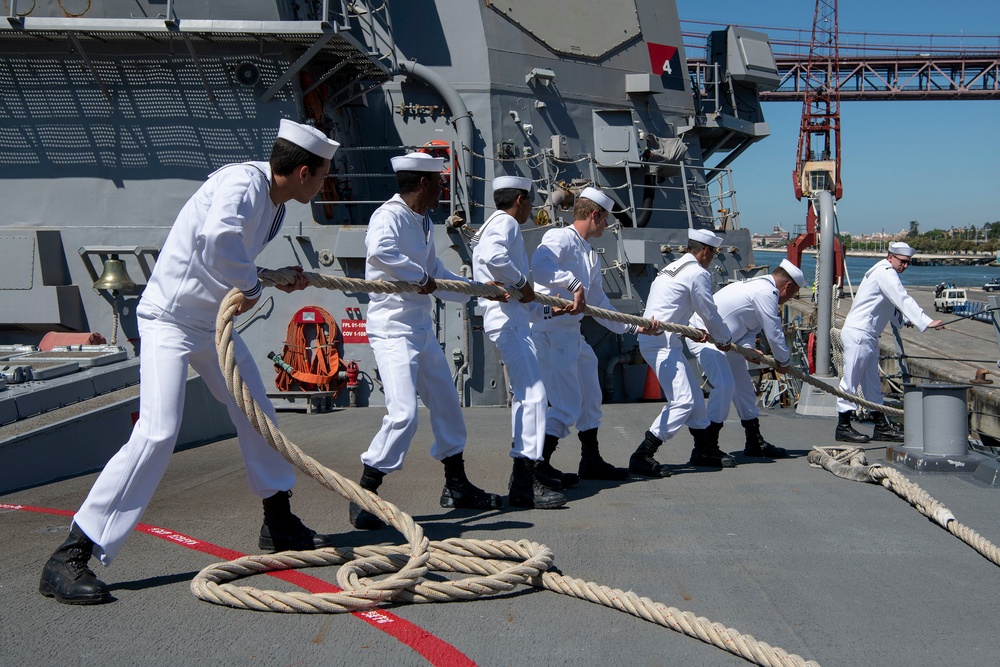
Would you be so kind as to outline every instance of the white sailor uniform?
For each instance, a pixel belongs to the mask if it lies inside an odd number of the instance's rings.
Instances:
[[[775,360],[780,365],[787,365],[791,358],[785,339],[778,310],[779,294],[772,275],[766,275],[727,285],[714,294],[714,301],[720,315],[730,331],[735,344],[744,347],[754,348],[757,333],[763,331]],[[686,339],[685,343],[698,360],[711,386],[707,408],[710,422],[723,423],[728,416],[730,401],[735,404],[740,420],[750,420],[759,417],[754,387],[749,375],[746,358],[734,351],[723,352],[711,344],[699,343]],[[697,314],[691,319],[690,326],[705,329],[704,321]]]
[[[434,442],[429,453],[437,460],[462,452],[466,443],[466,430],[457,393],[447,361],[435,333],[431,318],[431,295],[404,293],[400,294],[372,294],[367,316],[367,333],[384,386],[387,413],[378,432],[361,458],[364,464],[385,472],[401,469],[411,441],[417,429],[417,393],[429,410]],[[372,214],[366,236],[366,279],[410,282],[424,285],[428,278],[458,280],[465,279],[445,269],[436,255],[431,217],[415,213],[397,193]],[[463,303],[469,300],[467,295],[442,290],[434,294],[441,299]]]
[[[181,210],[165,242],[137,309],[138,327],[141,338],[139,418],[129,440],[106,465],[73,521],[96,543],[94,553],[108,566],[145,510],[167,466],[180,430],[189,364],[198,372],[215,398],[225,404],[236,429],[251,492],[262,498],[293,488],[295,468],[265,442],[230,395],[218,363],[214,334],[216,314],[223,299],[232,287],[240,288],[249,300],[258,297],[262,290],[254,260],[280,229],[285,211],[284,204],[276,206],[269,197],[271,171],[267,162],[251,162],[226,166],[212,174]],[[234,331],[235,356],[252,397],[272,420],[277,420],[250,352]]]
[[[531,337],[530,326],[531,306],[514,300],[504,303],[480,298],[479,302],[484,312],[484,331],[500,351],[501,358],[507,369],[512,392],[512,424],[513,446],[510,456],[541,460],[545,433],[547,400],[536,349]],[[474,279],[483,283],[492,281],[519,288],[527,284],[529,263],[519,225],[513,217],[499,210],[485,222],[474,238],[473,259]]]
[[[545,433],[561,439],[568,435],[573,424],[581,432],[599,428],[602,414],[601,407],[602,396],[596,354],[581,334],[579,324],[582,314],[551,317],[545,309],[536,309],[531,324],[532,337],[538,352],[538,359],[549,404]],[[572,300],[574,292],[583,284],[587,305],[615,311],[604,291],[598,255],[572,226],[547,231],[531,259],[531,270],[535,292]],[[636,333],[638,327],[601,319],[600,324],[617,334]]]
[[[644,358],[653,369],[664,392],[666,403],[648,430],[660,440],[668,440],[685,424],[694,429],[707,428],[710,422],[698,381],[684,356],[683,337],[679,334],[667,332],[664,336],[645,336],[640,338],[639,345]],[[727,343],[732,339],[729,329],[720,316],[713,300],[710,275],[689,252],[662,269],[651,285],[644,317],[670,323],[687,324],[695,313],[701,315],[708,333],[718,342]]]
[[[925,331],[932,320],[907,293],[900,280],[899,275],[887,260],[880,261],[867,271],[859,287],[841,332],[844,349],[844,364],[840,387],[844,391],[856,393],[859,385],[866,400],[878,404],[883,403],[878,367],[878,338],[888,323],[898,328],[906,321],[912,322],[921,332]],[[848,412],[855,409],[857,405],[838,397],[838,412]]]

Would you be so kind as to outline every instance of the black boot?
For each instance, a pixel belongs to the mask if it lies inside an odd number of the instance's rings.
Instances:
[[[542,484],[536,473],[537,465],[535,461],[525,458],[513,457],[513,468],[509,488],[508,504],[511,506],[544,509],[553,509],[562,507],[567,503],[566,498],[560,493],[549,488]]]
[[[490,509],[498,509],[503,505],[500,496],[496,494],[488,493],[472,484],[467,478],[464,466],[463,453],[459,453],[445,458],[441,461],[445,467],[445,485],[440,498],[440,506],[447,508]]]
[[[745,430],[746,438],[744,451],[744,455],[750,457],[775,458],[783,458],[787,457],[787,451],[783,448],[777,447],[767,442],[760,433],[759,417],[753,419],[740,421]]]
[[[295,550],[299,551],[316,549],[336,545],[336,536],[319,534],[304,525],[298,517],[291,512],[289,500],[292,491],[281,491],[263,500],[264,518],[260,532],[258,547],[263,550],[274,552]]]
[[[873,435],[870,440],[893,442],[904,442],[904,434],[897,426],[887,419],[884,413],[876,412],[874,414],[875,425]]]
[[[577,474],[561,472],[550,464],[550,460],[558,444],[559,439],[555,436],[546,433],[543,448],[543,460],[538,462],[536,466],[536,472],[545,485],[555,490],[560,490],[572,487],[579,483],[580,478]],[[558,487],[550,482],[559,482]]]
[[[644,439],[630,458],[629,465],[629,471],[633,474],[649,477],[664,478],[672,475],[665,465],[661,464],[654,459],[654,455],[663,442],[660,438],[654,435],[651,431],[647,431]]]
[[[43,568],[38,591],[45,597],[53,597],[59,602],[67,604],[99,604],[114,601],[107,587],[88,567],[88,562],[92,556],[94,544],[80,528],[74,524],[67,539],[52,555]]]
[[[724,422],[710,422],[710,426],[706,429],[707,437],[707,444],[711,449],[714,456],[718,458],[722,467],[735,467],[736,463],[735,458],[721,450],[719,446],[720,437],[720,433],[724,426]]]
[[[374,514],[364,509],[356,503],[352,502],[349,505],[349,518],[351,525],[360,530],[377,530],[385,527],[385,523]],[[362,488],[375,493],[385,477],[385,473],[365,464],[359,484]]]
[[[688,428],[694,439],[694,446],[689,464],[698,467],[723,468],[735,467],[735,458],[721,451],[718,447],[719,432],[724,424],[713,422],[707,428],[703,429]]]
[[[872,438],[855,430],[851,424],[851,412],[838,412],[838,423],[835,437],[836,441],[844,442],[863,443],[869,442]]]
[[[597,438],[597,427],[577,433],[582,445],[582,454],[579,469],[579,475],[581,479],[621,481],[629,478],[629,470],[625,468],[619,468],[612,465],[603,460],[599,451],[599,444]]]

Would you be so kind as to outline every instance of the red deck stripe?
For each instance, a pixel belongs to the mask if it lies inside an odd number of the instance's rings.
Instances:
[[[385,610],[375,609],[351,613],[356,617],[403,643],[427,659],[430,664],[439,667],[475,667],[475,663],[453,646],[420,627]],[[187,548],[230,561],[247,555],[161,527],[140,523],[135,529]],[[284,580],[312,593],[339,592],[339,587],[320,579],[305,574],[297,570],[287,570],[266,573],[271,576]],[[65,510],[24,505],[0,503],[0,509],[15,510],[72,517],[76,512]]]

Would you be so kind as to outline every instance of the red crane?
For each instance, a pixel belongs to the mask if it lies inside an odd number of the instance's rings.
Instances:
[[[825,190],[831,192],[837,201],[842,197],[840,138],[839,50],[838,0],[816,0],[809,55],[804,76],[805,86],[796,164],[793,174],[794,191],[797,199],[809,198],[816,192]],[[787,256],[793,264],[800,267],[803,249],[816,246],[817,213],[810,202],[807,208],[806,232],[797,236],[787,247]],[[839,287],[843,281],[843,248],[839,239],[835,239],[835,282]]]

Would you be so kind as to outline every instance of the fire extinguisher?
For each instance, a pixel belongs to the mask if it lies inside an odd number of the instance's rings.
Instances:
[[[357,390],[359,386],[359,378],[360,370],[356,360],[351,360],[346,366],[347,383],[346,385],[349,391],[349,407],[357,407]]]

